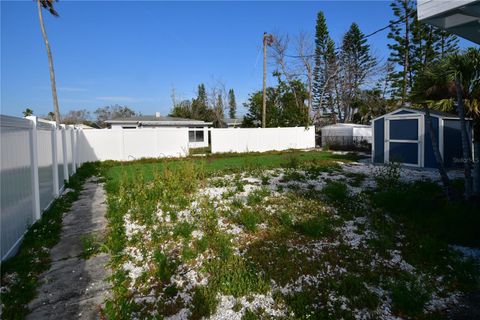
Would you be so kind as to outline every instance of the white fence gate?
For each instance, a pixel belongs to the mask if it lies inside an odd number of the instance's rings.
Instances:
[[[38,119],[36,117],[20,118],[0,115],[1,160],[0,165],[0,208],[1,238],[0,255],[2,260],[16,253],[24,234],[30,225],[40,218],[42,213],[63,190],[65,180],[76,171],[74,150],[76,149],[75,140],[78,131],[72,127],[63,125],[57,129],[55,123]]]

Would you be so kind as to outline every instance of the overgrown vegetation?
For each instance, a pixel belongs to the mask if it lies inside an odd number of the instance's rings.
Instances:
[[[421,318],[437,316],[446,308],[456,303],[462,292],[478,289],[478,265],[449,248],[448,243],[475,245],[475,230],[462,223],[453,224],[454,231],[447,236],[445,224],[453,215],[439,209],[444,205],[443,195],[436,182],[406,182],[399,166],[359,173],[354,165],[340,165],[329,154],[290,153],[284,154],[222,156],[205,160],[188,160],[154,163],[146,161],[122,167],[112,167],[106,171],[108,191],[110,232],[107,243],[112,253],[113,294],[104,311],[108,318],[147,318],[159,316],[185,315],[192,320],[227,312],[235,312],[245,319],[284,318],[352,318],[364,314],[374,318],[389,316]],[[465,205],[462,210],[473,218],[475,209]],[[444,222],[429,224],[434,219]]]
[[[130,164],[106,163],[102,166],[108,192],[108,233],[104,241],[111,258],[111,296],[103,310],[105,317],[114,319],[153,318],[181,315],[194,319],[233,312],[245,319],[353,318],[364,315],[371,318],[389,317],[424,318],[443,316],[445,309],[457,304],[462,294],[478,289],[478,262],[468,259],[448,246],[453,243],[478,247],[474,225],[478,225],[477,208],[461,203],[446,203],[441,189],[435,181],[415,181],[418,171],[407,171],[395,165],[379,169],[349,162],[349,157],[341,159],[331,153],[288,152],[284,153],[233,155],[165,161],[141,160]],[[25,304],[35,294],[36,276],[47,267],[48,251],[42,251],[42,246],[49,247],[56,241],[28,241],[23,245],[34,246],[40,260],[32,264],[37,268],[29,277],[20,265],[32,263],[36,257],[23,247],[15,263],[2,269],[2,280],[15,269],[22,282],[9,293],[2,292],[2,303],[10,305],[2,311],[20,318],[26,313]],[[57,211],[56,216],[57,240],[61,223],[61,214],[75,198],[83,179],[97,170],[96,165],[86,165],[71,182],[70,187],[77,191],[65,195],[69,200]],[[87,258],[99,250],[97,234],[84,237],[84,254]],[[463,221],[453,221],[459,214]],[[67,199],[61,198],[53,208]]]
[[[78,197],[84,182],[87,178],[98,173],[98,168],[97,164],[91,163],[87,163],[77,170],[77,173],[71,177],[64,187],[73,190],[64,194],[53,202],[48,210],[43,213],[41,219],[34,223],[29,229],[25,235],[18,253],[13,257],[5,261],[1,265],[1,275],[2,291],[0,291],[2,307],[2,318],[9,319],[23,319],[28,312],[27,306],[28,302],[34,298],[38,283],[38,276],[43,272],[49,269],[50,265],[50,249],[59,241],[61,230],[63,214],[69,210],[72,204]]]

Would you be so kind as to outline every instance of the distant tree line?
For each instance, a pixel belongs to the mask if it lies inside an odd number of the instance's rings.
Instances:
[[[177,101],[175,90],[172,90],[172,109],[169,115],[173,117],[177,117],[201,120],[214,123],[212,124],[217,127],[222,127],[226,126],[225,119],[225,114],[227,110],[229,118],[235,118],[237,114],[237,107],[235,95],[233,88],[226,91],[224,84],[220,83],[217,85],[210,88],[209,93],[203,83],[202,83],[198,85],[196,97],[190,100],[186,99],[179,101]]]
[[[104,121],[121,118],[126,118],[141,114],[135,111],[131,108],[127,106],[123,106],[116,104],[117,105],[106,106],[97,108],[93,113],[86,109],[72,110],[62,116],[62,123],[67,124],[83,124],[98,128],[104,128],[108,125]],[[55,121],[55,112],[50,112],[46,115],[40,115],[40,117],[48,120]],[[21,113],[25,117],[34,115],[34,111],[28,107]]]

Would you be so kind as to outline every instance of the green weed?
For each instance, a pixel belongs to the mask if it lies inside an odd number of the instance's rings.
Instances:
[[[261,222],[262,220],[260,213],[249,208],[243,208],[238,215],[235,220],[240,224],[244,226],[246,230],[252,232],[256,231],[257,227],[257,224]]]

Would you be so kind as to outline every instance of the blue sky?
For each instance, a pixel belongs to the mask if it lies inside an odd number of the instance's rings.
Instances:
[[[179,98],[193,98],[199,82],[211,86],[220,82],[235,90],[239,105],[247,99],[249,93],[261,88],[262,76],[261,38],[264,31],[296,34],[302,30],[313,35],[317,11],[324,10],[331,36],[337,43],[352,22],[357,22],[365,35],[388,24],[392,16],[388,1],[259,2],[189,2],[131,1],[64,1],[55,4],[61,18],[54,18],[44,12],[45,22],[54,57],[60,107],[62,113],[75,109],[87,109],[92,111],[101,106],[115,104],[128,105],[144,114],[154,114],[157,110],[166,115],[171,108],[171,87],[175,87]],[[1,114],[18,115],[28,106],[38,115],[44,115],[53,109],[49,80],[48,63],[34,1],[1,1]],[[369,38],[370,43],[377,56],[384,59],[388,56],[386,31]],[[468,41],[462,41],[462,45],[469,45]]]

